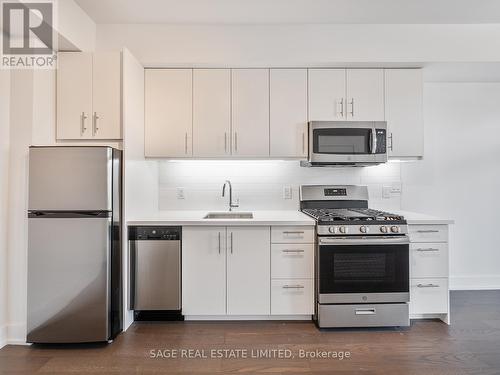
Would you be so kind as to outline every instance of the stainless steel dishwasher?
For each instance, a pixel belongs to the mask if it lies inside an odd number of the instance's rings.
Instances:
[[[181,236],[182,232],[181,227],[151,226],[134,226],[129,228],[130,280],[130,308],[134,310],[134,320],[177,320],[182,319],[181,310]]]

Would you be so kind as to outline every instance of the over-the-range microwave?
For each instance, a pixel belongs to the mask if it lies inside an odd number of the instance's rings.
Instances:
[[[304,166],[347,166],[351,165],[358,166],[376,165],[387,161],[387,123],[383,121],[313,121],[308,123],[308,139],[309,147],[308,160],[300,163]]]

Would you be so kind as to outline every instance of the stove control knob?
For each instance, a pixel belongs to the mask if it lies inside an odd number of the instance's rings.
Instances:
[[[397,226],[392,226],[391,228],[391,232],[395,233],[399,233],[400,232],[400,228]]]
[[[335,233],[336,232],[335,227],[332,226],[328,228],[328,231],[331,233]]]
[[[388,232],[388,228],[386,226],[382,226],[381,225],[380,230],[382,233],[386,233]]]
[[[347,228],[344,226],[340,227],[339,228],[340,233],[344,234],[347,233]]]
[[[368,227],[366,226],[361,226],[359,230],[360,230],[361,233],[367,233],[368,231]]]

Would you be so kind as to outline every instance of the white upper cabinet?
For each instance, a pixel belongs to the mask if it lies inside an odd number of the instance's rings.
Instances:
[[[394,157],[422,157],[424,149],[423,95],[423,81],[421,69],[387,69],[385,72],[385,93],[386,119],[388,126],[389,142],[388,140],[389,156]]]
[[[307,156],[307,69],[270,69],[270,155],[273,157],[284,157],[301,158]]]
[[[121,139],[121,52],[102,52],[92,53],[64,52],[58,54],[57,89],[57,139],[62,140],[95,139],[103,140],[112,139]]]
[[[92,127],[94,139],[118,139],[122,138],[121,131],[121,52],[99,52],[93,54],[93,110]]]
[[[57,139],[92,139],[92,53],[58,53],[57,85]]]
[[[193,75],[193,155],[196,157],[223,157],[230,156],[231,152],[231,73],[229,69],[195,69]]]
[[[346,119],[346,69],[309,69],[308,74],[309,113],[309,121],[337,121]]]
[[[192,157],[192,151],[192,69],[148,69],[145,73],[145,157]]]
[[[252,226],[236,227],[227,227],[227,315],[270,315],[270,227],[256,227]]]
[[[232,155],[238,157],[269,157],[269,69],[232,69],[232,76]]]
[[[384,69],[347,69],[346,119],[350,121],[385,121],[384,106]]]

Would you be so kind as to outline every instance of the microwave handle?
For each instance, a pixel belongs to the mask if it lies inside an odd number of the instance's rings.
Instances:
[[[377,149],[377,138],[376,129],[374,128],[372,128],[370,137],[371,151],[372,154],[375,154]]]

